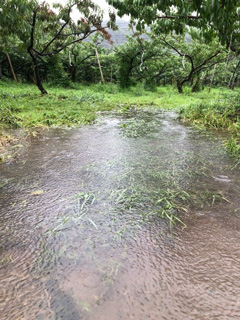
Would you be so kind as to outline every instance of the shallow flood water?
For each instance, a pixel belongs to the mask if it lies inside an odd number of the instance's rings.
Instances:
[[[0,170],[0,271],[0,305],[1,319],[67,319],[106,320],[151,319],[181,320],[240,319],[240,292],[239,287],[240,271],[240,174],[223,150],[221,140],[212,134],[201,133],[176,121],[172,113],[130,112],[125,115],[114,115],[105,117],[97,124],[78,129],[53,129],[31,144],[23,155],[14,163],[1,165]],[[179,217],[183,223],[177,221],[174,217]]]

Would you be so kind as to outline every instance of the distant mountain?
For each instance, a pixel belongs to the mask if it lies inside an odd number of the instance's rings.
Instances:
[[[111,40],[113,41],[113,46],[118,46],[126,42],[127,40],[127,36],[132,34],[132,33],[129,29],[129,22],[124,20],[117,20],[116,25],[117,23],[118,29],[119,30],[114,31],[110,29],[108,31],[111,36]],[[108,43],[110,42],[107,41],[103,41],[102,44],[102,46],[109,48],[113,47]],[[103,24],[104,26],[104,23]]]
[[[127,37],[127,36],[131,36],[133,34],[132,30],[129,29],[129,22],[124,20],[117,20],[116,25],[117,23],[118,28],[119,29],[115,31],[111,30],[107,31],[111,34],[111,39],[113,42],[113,46],[118,46],[124,43],[128,40]],[[103,41],[101,45],[107,48],[111,48],[112,47],[107,41]],[[186,33],[185,40],[187,43],[191,42],[191,37],[188,33],[187,35]],[[149,39],[150,38],[146,35],[143,35],[144,40],[145,39]],[[150,29],[148,26],[147,30],[149,31]]]
[[[109,32],[111,35],[111,40],[113,41],[113,45],[116,46],[122,44],[127,41],[127,36],[133,35],[131,30],[129,30],[129,22],[122,20],[118,20],[117,22],[118,30],[115,31],[109,30]]]
[[[124,20],[117,20],[116,25],[117,23],[118,29],[117,31],[109,30],[108,31],[111,35],[111,39],[113,42],[113,46],[118,46],[124,43],[128,40],[127,37],[127,36],[131,36],[133,34],[132,30],[129,29],[129,22]],[[111,48],[111,46],[107,41],[103,41],[102,45],[105,47],[110,48]],[[147,39],[148,38],[146,35],[142,37]]]

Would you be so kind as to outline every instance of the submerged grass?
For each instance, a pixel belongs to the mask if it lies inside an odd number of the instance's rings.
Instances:
[[[182,218],[193,210],[200,210],[226,200],[223,195],[210,186],[206,189],[204,177],[210,178],[211,174],[210,168],[212,164],[199,158],[199,156],[192,152],[188,152],[185,156],[181,150],[180,156],[173,157],[169,155],[167,161],[159,159],[160,148],[156,155],[149,155],[143,152],[141,156],[137,158],[133,158],[129,157],[124,160],[112,162],[107,161],[100,165],[91,165],[91,169],[87,178],[102,182],[96,187],[87,191],[86,187],[76,195],[63,199],[66,204],[66,209],[57,216],[52,228],[48,230],[46,234],[52,236],[57,237],[67,230],[71,230],[76,228],[77,232],[91,229],[94,234],[109,234],[112,238],[120,239],[126,234],[139,228],[144,224],[149,222],[156,218],[164,218],[168,220],[171,226],[177,223],[185,225]],[[114,182],[106,186],[104,182],[109,180]],[[83,168],[84,173],[87,168]]]
[[[123,153],[121,158],[110,156],[99,161],[98,157],[90,163],[81,165],[78,169],[78,173],[82,180],[81,186],[77,189],[75,194],[71,194],[62,199],[59,213],[51,215],[50,222],[45,230],[41,247],[42,253],[36,265],[36,272],[41,274],[50,272],[55,264],[79,264],[86,260],[95,266],[105,253],[110,252],[111,248],[124,247],[125,241],[134,236],[135,232],[148,224],[164,219],[164,226],[169,222],[170,227],[176,224],[186,228],[184,216],[193,212],[204,215],[214,205],[221,205],[228,200],[226,195],[212,177],[214,166],[215,153],[214,142],[203,141],[203,144],[199,143],[196,149],[185,149],[173,140],[155,140],[154,148],[144,136],[138,134],[135,140],[135,135],[124,138],[119,134],[118,138],[122,140],[128,139],[132,152]],[[133,124],[135,113],[132,119],[128,113],[127,124]],[[108,269],[109,273],[117,273],[118,265],[114,263],[113,272]],[[101,257],[96,256],[98,251],[101,246]],[[200,150],[202,145],[206,148],[205,153]],[[138,142],[141,147],[134,149]]]
[[[223,128],[229,131],[231,135],[230,139],[226,142],[226,146],[231,153],[240,159],[239,133],[240,127],[239,91],[231,92],[227,90],[213,89],[210,93],[206,90],[199,93],[192,93],[187,90],[184,94],[180,95],[171,87],[159,87],[155,92],[145,91],[141,85],[127,90],[121,90],[118,86],[109,84],[104,86],[99,84],[89,86],[77,85],[71,88],[61,88],[47,87],[49,94],[44,96],[40,95],[36,86],[23,84],[16,85],[8,82],[1,82],[0,91],[0,125],[2,129],[17,128],[29,129],[33,127],[60,126],[74,126],[91,123],[96,119],[98,112],[117,110],[121,113],[125,113],[134,108],[175,109],[179,109],[181,118],[197,125],[218,129]],[[172,170],[155,170],[150,171],[148,167],[130,178],[128,174],[124,188],[117,188],[113,193],[109,193],[110,200],[114,203],[114,207],[130,210],[138,210],[144,219],[147,215],[156,215],[168,218],[171,224],[179,220],[179,213],[189,211],[191,203],[195,203],[201,199],[210,203],[220,196],[215,194],[202,195],[197,197],[186,188],[182,188],[180,184],[181,175],[176,176],[175,172],[179,169],[173,166]],[[122,124],[123,135],[128,138],[134,138],[153,134],[157,126],[154,118],[150,121],[146,118],[136,119],[132,117],[127,117]],[[70,221],[79,222],[85,215],[85,210],[96,201],[96,197],[90,193],[79,193],[78,198],[78,212],[84,212]],[[149,194],[147,190],[151,190],[148,185],[143,188],[144,182],[149,174],[151,181],[161,181],[162,188]],[[62,226],[68,223],[70,219],[65,216],[54,229],[54,233],[58,232]],[[11,143],[11,139],[2,133],[0,148]],[[132,179],[133,183],[137,179],[142,181],[141,188],[126,183]],[[88,224],[91,224],[97,231],[98,227],[94,220],[89,217],[85,217]],[[196,176],[197,172],[195,164],[193,171],[189,170],[186,174]],[[179,162],[184,168],[192,164]],[[146,204],[145,208],[141,208],[142,203]],[[166,154],[170,152],[166,149]]]

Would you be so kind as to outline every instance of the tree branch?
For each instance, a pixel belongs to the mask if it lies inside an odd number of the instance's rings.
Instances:
[[[90,54],[78,63],[81,64],[86,60],[91,57],[94,57],[95,55],[95,51],[94,54]]]
[[[192,70],[193,68],[194,70],[194,65],[193,60],[191,56],[187,54],[182,54],[179,50],[169,43],[163,38],[161,40],[170,47],[182,57],[187,57],[190,61]]]
[[[198,66],[195,68],[195,70],[200,69],[201,69],[201,67],[205,65],[207,62],[211,60],[218,55],[221,51],[219,49],[218,51],[203,62]]]
[[[87,38],[93,33],[97,31],[99,31],[99,29],[96,29],[92,30],[86,34],[81,38],[79,38],[68,43],[64,45],[60,48],[59,49],[52,52],[43,53],[38,51],[36,49],[32,49],[40,56],[53,56],[57,54],[62,51],[69,46],[75,43],[80,42]]]
[[[61,33],[65,27],[66,27],[70,20],[70,16],[71,10],[74,6],[75,4],[74,2],[70,7],[69,5],[68,14],[68,18],[66,22],[64,23],[60,29],[52,39],[50,42],[49,40],[49,42],[42,51],[41,54],[42,55],[49,47],[57,38],[60,34],[61,36]]]
[[[34,33],[35,29],[36,19],[38,8],[38,6],[35,11],[33,13],[33,17],[31,25],[30,43],[27,49],[28,51],[29,53],[30,51],[33,47],[34,43]]]
[[[173,16],[166,15],[162,16],[156,16],[156,19],[168,19],[172,20],[179,19],[189,19],[198,20],[202,18],[199,16],[190,15],[184,16]]]

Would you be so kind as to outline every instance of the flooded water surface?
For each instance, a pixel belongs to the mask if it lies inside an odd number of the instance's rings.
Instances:
[[[27,319],[142,320],[211,320],[240,319],[240,174],[233,162],[224,152],[221,139],[214,134],[202,133],[179,123],[171,113],[154,113],[142,111],[104,117],[94,125],[78,129],[53,129],[31,144],[25,152],[15,162],[0,165],[0,304],[1,319]]]

